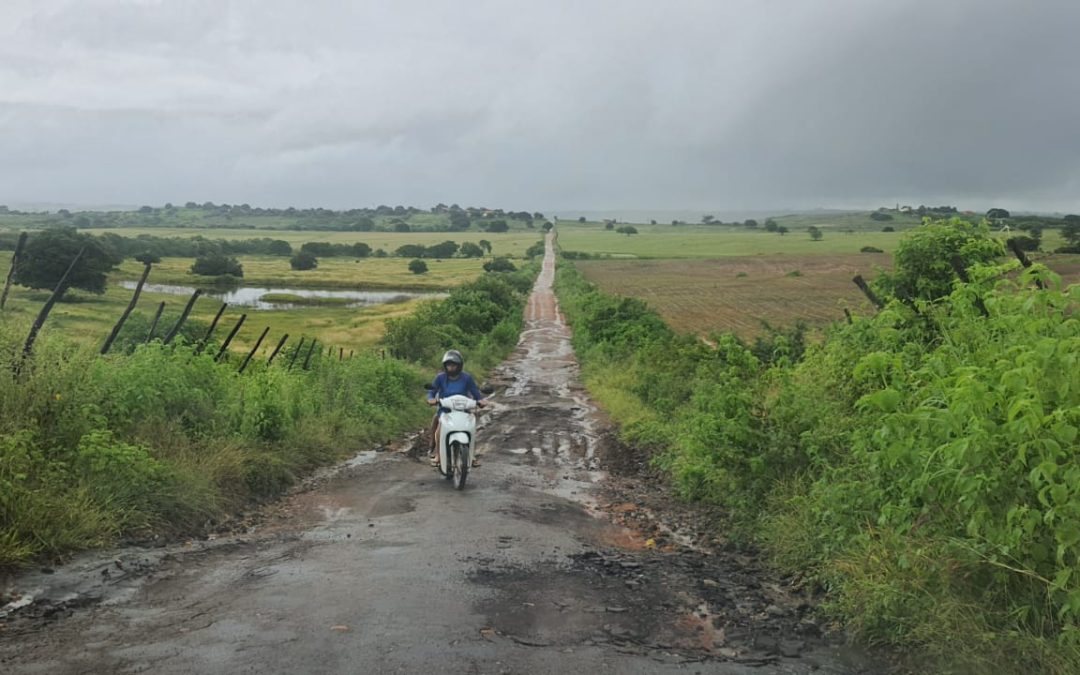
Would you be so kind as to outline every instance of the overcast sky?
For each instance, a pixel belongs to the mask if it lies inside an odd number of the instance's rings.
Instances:
[[[1080,2],[1073,0],[528,0],[1,0],[0,5],[0,203],[154,204],[210,201],[270,206],[481,205],[518,209],[694,209],[723,211],[793,207],[864,207],[897,202],[1080,212]]]

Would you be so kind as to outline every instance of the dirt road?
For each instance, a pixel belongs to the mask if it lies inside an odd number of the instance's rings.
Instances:
[[[518,349],[492,379],[503,386],[482,422],[483,466],[473,472],[465,492],[456,492],[428,467],[402,452],[364,453],[316,487],[292,496],[250,533],[154,549],[133,548],[87,556],[63,568],[16,578],[8,596],[23,598],[0,613],[0,673],[560,673],[836,673],[881,672],[864,657],[825,638],[803,604],[733,556],[706,550],[673,532],[659,547],[614,520],[613,514],[648,513],[642,504],[607,504],[597,456],[597,416],[577,381],[577,366],[551,290],[554,260],[550,252],[527,311],[527,327]]]

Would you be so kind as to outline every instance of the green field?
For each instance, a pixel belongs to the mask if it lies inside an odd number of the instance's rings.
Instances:
[[[408,271],[409,260],[404,258],[370,258],[358,259],[338,257],[320,259],[316,270],[300,271],[292,270],[288,258],[272,256],[237,256],[244,269],[243,285],[306,288],[378,289],[383,288],[440,291],[468,282],[482,274],[484,259],[457,258],[441,260],[427,260],[429,272],[418,275]],[[166,258],[153,266],[151,281],[155,283],[187,285],[212,283],[213,278],[190,274],[192,258]],[[142,272],[143,265],[133,260],[125,260],[114,275],[119,279],[138,279]]]
[[[790,255],[826,255],[858,253],[863,246],[873,246],[891,254],[905,232],[921,223],[919,218],[898,216],[894,221],[884,223],[871,220],[866,213],[821,215],[807,214],[777,217],[775,222],[789,228],[789,232],[783,235],[739,226],[719,225],[634,225],[639,234],[627,235],[604,229],[604,224],[595,222],[579,223],[560,222],[558,228],[558,243],[563,250],[620,258],[716,258],[720,257],[781,254]],[[1043,234],[1042,250],[1050,251],[1064,243],[1057,229],[1046,229]],[[812,240],[806,228],[811,226],[819,227],[823,236],[820,241]],[[884,225],[895,228],[894,232],[882,232]],[[999,232],[995,236],[1006,237],[1007,233]]]

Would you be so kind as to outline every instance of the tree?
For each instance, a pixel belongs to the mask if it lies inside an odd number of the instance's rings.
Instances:
[[[395,250],[395,255],[400,257],[423,258],[427,253],[427,249],[425,246],[418,244],[407,244],[399,247]]]
[[[373,219],[365,216],[360,218],[349,226],[347,229],[351,231],[357,231],[368,232],[374,230],[375,224]]]
[[[894,268],[892,273],[882,275],[876,283],[882,290],[900,298],[920,298],[932,300],[943,297],[952,292],[956,274],[952,264],[953,258],[958,258],[965,269],[976,264],[993,262],[1004,251],[1001,242],[990,237],[986,224],[976,225],[957,218],[927,223],[906,234],[894,253]]]
[[[870,219],[877,221],[893,221],[893,215],[880,211],[875,211],[870,214]]]
[[[542,229],[545,233],[551,231],[553,228],[553,223],[547,221],[543,223]]]
[[[73,228],[56,228],[30,234],[21,256],[12,282],[26,287],[36,289],[54,289],[64,273],[81,250],[85,250],[66,281],[66,287],[82,289],[97,294],[105,293],[107,274],[122,262],[122,258],[95,238],[85,234],[80,234]]]
[[[716,218],[712,215],[704,215],[702,218],[702,223],[707,225],[713,223],[715,219]]]
[[[630,236],[638,233],[638,230],[634,226],[626,225],[616,229],[616,232]]]
[[[764,226],[765,231],[770,232],[777,232],[780,226],[771,217],[765,221]]]
[[[586,222],[586,218],[584,216],[580,216],[578,219],[579,224],[580,223],[584,223]]]
[[[409,271],[415,274],[422,274],[428,272],[428,265],[422,260],[418,259],[414,259],[409,262],[408,267]]]
[[[488,255],[492,255],[492,245],[490,241],[482,239],[477,243],[481,248],[485,250]]]
[[[782,236],[786,234],[790,230],[785,226],[779,226],[776,228],[776,232]]]
[[[758,226],[758,222],[754,219],[748,219],[743,222],[745,227],[751,228],[755,228]]]
[[[508,231],[509,229],[507,222],[503,219],[491,220],[485,227],[485,231],[493,233],[503,233]]]
[[[235,257],[226,255],[219,252],[212,252],[196,258],[190,270],[194,274],[205,276],[219,276],[228,275],[243,278],[243,267]]]
[[[317,268],[317,257],[309,251],[302,250],[290,259],[291,268],[298,271],[311,270]]]
[[[892,226],[886,226],[882,228],[882,232],[895,232],[895,228]]]
[[[986,212],[986,217],[991,220],[997,220],[1010,218],[1010,213],[1008,210],[1000,208],[991,208]]]
[[[393,230],[396,232],[411,232],[410,224],[400,221],[393,224]]]
[[[425,257],[434,258],[450,258],[458,251],[459,245],[455,242],[447,240],[439,244],[426,247]]]
[[[287,241],[281,240],[272,240],[269,245],[267,251],[269,255],[280,256],[284,257],[291,256],[293,253],[291,245]]]
[[[471,222],[468,216],[463,212],[459,211],[455,211],[450,213],[449,219],[450,223],[449,231],[463,231],[469,229]]]
[[[605,230],[609,230],[609,231],[614,229],[614,223],[609,221],[605,223]],[[621,227],[620,230],[621,232]]]
[[[512,272],[517,270],[516,266],[504,257],[499,257],[484,263],[483,267],[486,272]]]
[[[144,251],[134,256],[134,259],[139,262],[146,264],[159,263],[162,257],[151,251]]]
[[[461,257],[472,258],[483,257],[484,251],[478,244],[471,242],[463,242],[458,251]]]
[[[351,254],[358,258],[365,258],[371,255],[372,251],[371,246],[363,242],[357,242],[351,245]]]
[[[815,241],[820,241],[823,237],[823,233],[818,227],[814,226],[809,226],[808,231],[812,240]]]

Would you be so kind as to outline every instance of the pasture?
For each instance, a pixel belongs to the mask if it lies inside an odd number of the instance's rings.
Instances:
[[[732,332],[746,341],[764,333],[766,324],[776,328],[788,328],[801,320],[813,327],[822,327],[833,321],[843,320],[845,307],[854,314],[871,312],[872,306],[852,282],[853,275],[860,274],[870,280],[878,269],[891,267],[890,254],[848,254],[731,256],[697,260],[677,259],[600,260],[576,261],[575,266],[604,292],[643,299],[676,330],[704,335],[716,332]],[[1080,282],[1080,255],[1035,256],[1061,275],[1065,284]],[[697,248],[706,248],[709,244],[704,240]]]

